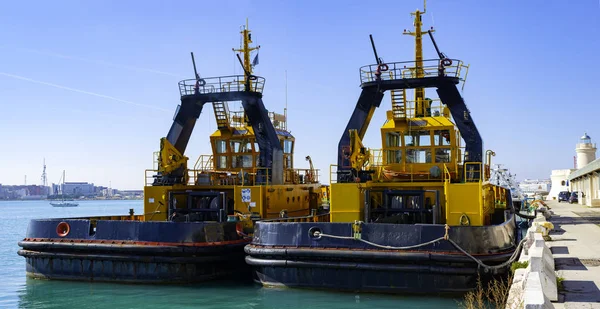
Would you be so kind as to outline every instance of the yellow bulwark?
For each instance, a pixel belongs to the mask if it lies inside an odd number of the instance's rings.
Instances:
[[[228,111],[227,102],[219,102],[214,107],[218,128],[210,137],[212,154],[200,156],[192,166],[187,166],[187,158],[177,152],[163,159],[173,161],[173,168],[185,168],[187,177],[183,184],[168,186],[153,186],[152,181],[159,168],[146,170],[144,194],[145,198],[144,209],[144,221],[158,221],[173,220],[169,206],[178,208],[220,208],[227,209],[228,221],[242,221],[245,233],[251,233],[253,221],[267,219],[310,216],[315,214],[315,210],[330,206],[323,201],[327,199],[328,187],[319,183],[319,171],[314,169],[310,160],[310,168],[300,169],[294,167],[294,153],[295,139],[287,129],[287,112],[280,114],[269,111],[268,115],[276,131],[283,150],[283,184],[277,185],[270,184],[269,170],[259,167],[260,152],[253,128],[249,125],[244,111]],[[246,78],[252,73],[252,65],[249,60],[251,52],[259,48],[250,46],[252,42],[247,24],[242,31],[242,48],[233,50],[243,53],[244,67],[249,74],[245,74]],[[208,206],[201,199],[187,200],[190,192],[212,193],[222,196],[219,206],[210,201]],[[175,150],[163,137],[161,145],[171,150]],[[167,153],[161,150],[162,157]]]
[[[350,148],[354,147],[351,158],[352,168],[370,173],[372,179],[362,183],[358,178],[356,183],[332,183],[330,217],[332,222],[351,222],[355,221],[412,224],[438,224],[479,226],[503,223],[509,195],[508,190],[488,183],[490,162],[464,162],[464,147],[460,145],[462,139],[447,106],[435,97],[429,98],[423,88],[408,90],[391,90],[391,110],[387,111],[387,118],[381,129],[381,149],[369,149],[364,147],[355,132],[350,132]],[[415,60],[412,67],[407,66],[388,74],[397,74],[400,70],[402,76],[390,76],[391,79],[406,78],[424,78],[430,73],[423,68],[422,45],[422,25],[421,17],[425,12],[413,12],[415,30],[404,32],[415,37]],[[408,100],[407,91],[414,91],[414,100]],[[462,63],[458,63],[453,70],[460,72]],[[337,177],[331,174],[332,181]]]

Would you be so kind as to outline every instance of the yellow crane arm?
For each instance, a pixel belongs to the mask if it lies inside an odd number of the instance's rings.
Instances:
[[[174,147],[167,139],[163,137],[160,141],[160,150],[158,160],[158,172],[162,175],[176,175],[183,178],[182,183],[187,183],[188,179],[187,166],[188,157],[185,156]]]
[[[358,131],[353,129],[354,130],[350,130],[350,161],[352,168],[358,171],[362,170],[368,165],[370,157],[370,152],[368,148],[364,147],[358,133]]]

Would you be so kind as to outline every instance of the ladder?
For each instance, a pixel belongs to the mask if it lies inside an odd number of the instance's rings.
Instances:
[[[216,120],[218,129],[224,129],[229,127],[229,118],[228,105],[224,102],[213,102],[213,107]]]
[[[406,99],[405,101],[406,90],[404,89],[393,89],[395,90],[391,90],[391,96],[393,116],[394,119],[405,119],[406,117]]]

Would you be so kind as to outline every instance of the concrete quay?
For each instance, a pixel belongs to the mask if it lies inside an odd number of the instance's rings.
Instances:
[[[551,240],[546,242],[553,256],[557,278],[562,278],[563,287],[558,289],[558,300],[552,302],[555,308],[600,308],[600,208],[591,208],[584,205],[553,201],[545,201],[553,215],[549,220],[555,226],[549,233]]]

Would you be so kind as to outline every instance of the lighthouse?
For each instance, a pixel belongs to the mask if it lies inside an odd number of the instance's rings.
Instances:
[[[590,136],[588,136],[586,132],[580,139],[579,142],[576,146],[577,159],[576,162],[576,169],[580,169],[596,159],[596,145],[592,143]]]

